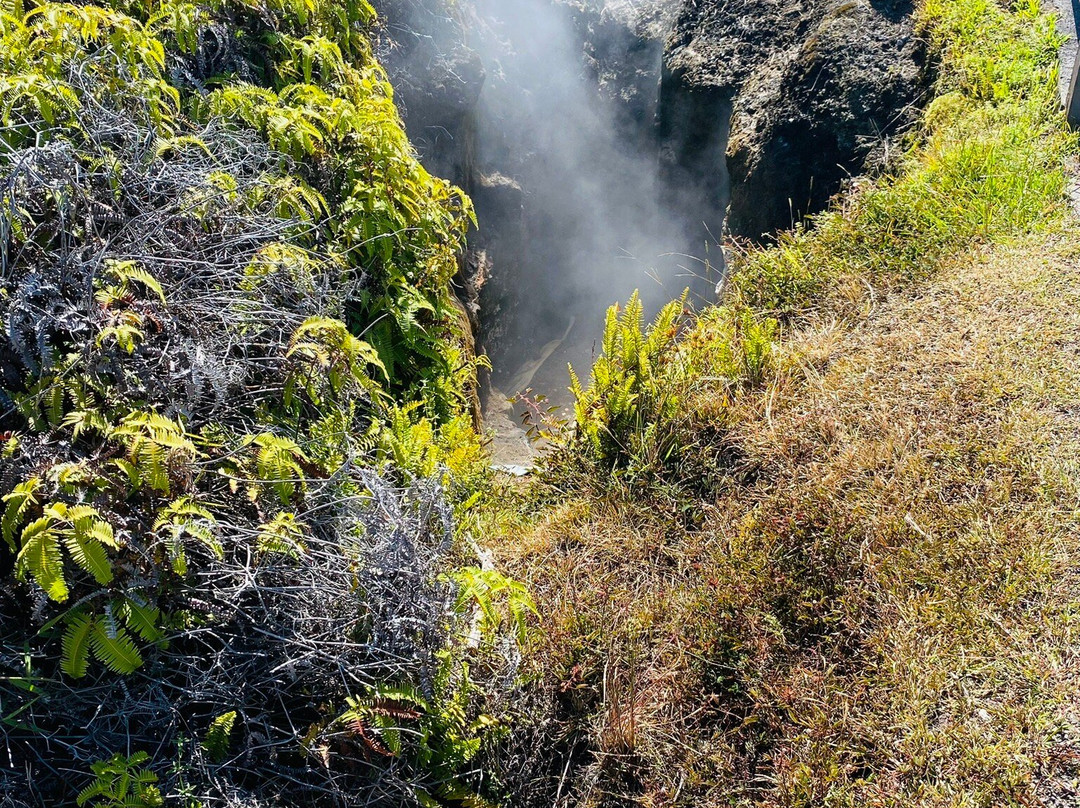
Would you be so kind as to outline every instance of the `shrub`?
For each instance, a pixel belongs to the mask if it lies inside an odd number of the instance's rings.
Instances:
[[[480,798],[466,771],[471,752],[499,725],[483,711],[493,677],[513,676],[494,634],[514,643],[512,626],[485,624],[489,643],[468,645],[477,598],[452,573],[460,560],[440,462],[468,477],[479,454],[448,449],[410,475],[379,454],[394,406],[415,413],[441,447],[443,427],[468,447],[462,388],[470,366],[456,335],[448,281],[471,213],[461,193],[426,174],[410,150],[385,81],[362,32],[371,10],[365,2],[277,4],[256,10],[243,3],[102,6],[45,4],[0,19],[0,374],[0,511],[0,740],[17,758],[0,778],[0,794],[64,804],[108,805],[183,799],[205,807],[290,801],[343,806]],[[355,700],[389,687],[420,693],[408,725],[429,739],[391,756],[373,754],[360,737],[343,737],[336,719]],[[98,760],[83,781],[69,775]]]

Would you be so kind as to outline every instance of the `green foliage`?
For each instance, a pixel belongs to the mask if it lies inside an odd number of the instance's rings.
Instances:
[[[466,508],[471,506],[482,493],[490,479],[484,450],[468,416],[458,416],[439,427],[428,418],[418,414],[422,404],[418,403],[390,408],[386,415],[386,423],[379,435],[378,448],[378,459],[392,468],[417,478],[441,477],[450,490],[455,503]]]
[[[636,472],[656,459],[664,463],[676,448],[676,434],[670,429],[671,421],[678,416],[679,389],[670,382],[679,372],[678,335],[685,299],[667,304],[647,330],[644,326],[642,305],[636,292],[623,309],[613,305],[608,311],[602,343],[602,353],[594,365],[590,382],[586,388],[571,367],[571,390],[575,398],[576,430],[580,443],[594,463],[608,469],[631,467]]]
[[[377,351],[367,343],[352,335],[341,321],[323,317],[313,317],[307,319],[293,335],[286,357],[295,360],[297,368],[290,377],[285,390],[285,405],[291,407],[298,389],[302,389],[313,403],[339,400],[348,385],[355,385],[378,395],[378,389],[371,380],[367,370],[369,366],[379,371],[384,379],[389,377]]]
[[[28,513],[38,481],[31,480],[5,498],[4,535],[12,549],[17,548],[16,574],[22,581],[31,576],[53,601],[61,603],[68,599],[69,585],[65,575],[63,547],[75,565],[91,575],[99,585],[106,585],[113,580],[113,570],[106,551],[120,549],[110,524],[104,520],[95,508],[88,506],[69,506],[61,502],[44,505],[40,516],[28,523],[18,532],[22,520]]]
[[[594,480],[627,481],[658,479],[677,483],[686,473],[701,479],[700,469],[686,469],[683,462],[696,451],[704,433],[714,433],[726,426],[726,408],[741,389],[764,384],[771,368],[779,324],[772,318],[755,316],[746,306],[711,307],[692,321],[684,312],[684,299],[668,304],[649,327],[645,327],[642,307],[636,294],[622,310],[613,306],[608,313],[600,358],[596,361],[587,387],[571,368],[571,390],[575,397],[576,426],[572,439],[553,456],[548,469],[556,474],[575,474],[583,465]]]
[[[50,138],[79,138],[79,113],[85,103],[115,103],[145,112],[146,122],[159,131],[158,154],[207,146],[184,132],[185,115],[197,121],[221,119],[244,124],[260,132],[272,146],[300,162],[296,174],[271,175],[252,205],[270,204],[275,215],[307,224],[295,232],[299,238],[329,236],[333,250],[348,257],[349,270],[372,274],[374,280],[349,308],[348,323],[358,333],[377,327],[381,360],[392,375],[387,381],[395,394],[428,399],[437,415],[447,417],[462,405],[462,385],[470,382],[457,374],[461,340],[449,285],[466,230],[474,220],[470,205],[459,190],[427,173],[415,158],[400,122],[386,75],[371,55],[364,29],[375,17],[365,0],[292,1],[270,6],[281,18],[274,23],[239,0],[220,0],[199,4],[175,1],[163,4],[117,3],[123,9],[43,3],[21,19],[9,16],[0,37],[0,117],[5,127],[3,139],[12,148]],[[262,85],[221,76],[208,94],[189,94],[170,84],[164,65],[169,43],[190,54],[195,49],[199,31],[223,17],[246,33],[244,41],[263,51],[255,60],[270,70]],[[139,314],[129,308],[117,313],[97,337],[133,353],[144,337]],[[135,281],[164,300],[160,286],[132,261],[116,261],[109,269],[118,282],[101,291],[107,305],[128,292]],[[94,99],[70,84],[65,70],[76,61],[93,75]],[[309,180],[316,176],[326,179],[314,187]]]
[[[128,756],[117,754],[110,759],[93,763],[91,767],[95,780],[79,794],[76,801],[79,808],[89,805],[93,808],[159,808],[165,804],[159,789],[155,784],[159,781],[157,775],[142,766],[150,757],[141,751]]]
[[[281,556],[291,559],[298,559],[308,551],[303,539],[306,526],[291,513],[281,512],[269,522],[260,526],[256,546],[256,550],[260,557],[273,556]]]
[[[92,78],[96,100],[108,97],[138,100],[147,121],[170,134],[180,108],[180,93],[165,80],[165,48],[141,23],[121,13],[94,5],[79,6],[47,2],[31,10],[21,19],[7,14],[0,38],[0,115],[6,127],[2,140],[13,147],[35,142],[38,130],[75,128],[83,100],[65,79],[64,66],[80,60]]]
[[[229,711],[218,716],[212,721],[202,745],[206,752],[215,763],[222,763],[228,755],[231,742],[231,738],[237,716],[236,711]]]
[[[187,573],[188,563],[186,543],[192,540],[207,550],[216,558],[222,558],[224,551],[214,532],[216,520],[212,513],[189,496],[182,496],[172,501],[159,512],[153,524],[153,531],[160,539],[172,569],[176,574],[182,576]]]
[[[1076,141],[1060,114],[1056,77],[1059,39],[1052,17],[1035,2],[1004,4],[986,0],[927,0],[918,13],[921,29],[941,58],[936,97],[926,111],[924,127],[892,174],[868,183],[841,206],[814,219],[811,226],[780,235],[774,248],[750,250],[736,257],[731,282],[734,293],[756,308],[789,318],[828,302],[844,310],[866,293],[867,286],[893,286],[931,274],[946,261],[982,242],[993,242],[1046,226],[1060,217],[1065,191],[1064,158],[1076,150]]]
[[[48,683],[9,712],[5,720],[42,698],[76,697],[103,683],[135,690],[155,676],[167,680],[179,654],[164,654],[166,629],[195,625],[210,630],[223,618],[198,588],[224,570],[248,563],[256,576],[310,563],[312,550],[341,553],[352,571],[361,565],[347,541],[352,504],[366,496],[357,468],[388,466],[397,479],[438,476],[462,509],[474,502],[488,477],[481,444],[466,413],[466,392],[482,360],[469,354],[450,285],[473,213],[463,193],[423,170],[407,140],[385,74],[372,55],[367,33],[375,14],[366,0],[272,0],[257,6],[242,0],[104,0],[79,6],[44,2],[0,15],[0,163],[10,175],[0,225],[6,284],[0,295],[1,319],[41,310],[42,322],[19,322],[0,335],[0,353],[14,362],[0,393],[6,426],[20,431],[3,437],[0,537],[12,560],[7,585],[26,614],[3,615],[3,638],[27,647],[27,681]],[[388,688],[355,705],[386,745],[397,744],[435,799],[482,804],[460,777],[493,721],[477,717],[480,688],[468,673],[456,623],[435,628],[454,648],[433,692],[394,720],[413,723],[393,742]],[[163,801],[141,753],[94,763],[95,781],[78,797],[79,806],[154,806]],[[518,585],[493,575],[433,580],[433,588],[470,587],[459,607],[478,610],[488,653],[493,631],[524,626],[527,599]],[[200,717],[207,734],[188,740],[193,759],[225,762],[240,706],[231,701]],[[16,178],[27,153],[64,156],[66,168],[24,181]],[[63,753],[93,760],[84,750],[97,741],[86,736]],[[420,674],[395,662],[394,677]],[[340,692],[317,709],[340,708]],[[402,680],[398,697],[405,703],[412,684]],[[108,680],[144,668],[121,685]]]
[[[179,469],[193,461],[197,454],[196,448],[180,422],[171,420],[154,412],[134,411],[124,417],[115,429],[109,430],[109,436],[126,447],[126,458],[115,460],[116,465],[126,474],[132,489],[137,490],[148,487],[167,496],[171,489],[170,472],[177,473]]]
[[[484,806],[492,805],[459,777],[459,772],[480,753],[484,740],[499,729],[499,721],[489,716],[469,717],[468,667],[458,667],[448,656],[441,664],[435,685],[435,698],[431,701],[410,685],[376,687],[363,697],[348,697],[348,708],[335,721],[335,729],[359,744],[367,755],[403,759],[423,772],[430,785],[414,785],[414,795],[421,805],[439,808],[448,804]]]
[[[774,347],[778,337],[778,324],[775,319],[755,316],[750,309],[743,307],[715,306],[702,313],[683,340],[690,378],[707,379],[725,387],[725,394],[740,385],[756,386],[765,382],[772,365]]]
[[[166,304],[165,294],[159,281],[149,272],[141,267],[134,261],[125,261],[109,260],[106,265],[106,275],[115,279],[116,283],[106,287],[95,296],[99,304],[107,305],[132,293],[135,283],[154,293],[162,305]]]
[[[12,553],[17,553],[21,547],[16,542],[16,532],[24,522],[31,508],[39,503],[34,497],[41,487],[42,483],[40,479],[35,477],[16,485],[12,491],[4,496],[2,500],[5,504],[3,515],[0,519],[0,534]]]
[[[498,630],[508,621],[520,644],[526,642],[530,618],[539,616],[532,598],[526,586],[522,583],[507,577],[497,570],[472,567],[455,571],[449,576],[457,586],[457,597],[455,608],[460,612],[476,607],[479,619],[474,629],[485,642],[498,636]]]
[[[141,604],[129,598],[120,598],[108,602],[102,615],[93,615],[82,609],[76,609],[64,615],[65,628],[62,639],[61,671],[76,680],[87,673],[91,657],[115,673],[130,674],[142,666],[143,659],[132,636],[132,632],[147,642],[157,642],[162,636],[159,626],[160,612],[155,608]]]
[[[300,447],[290,439],[266,433],[250,439],[257,450],[256,470],[259,487],[254,489],[256,493],[262,485],[267,485],[276,495],[281,505],[289,505],[305,477],[301,463],[307,463],[308,459]]]

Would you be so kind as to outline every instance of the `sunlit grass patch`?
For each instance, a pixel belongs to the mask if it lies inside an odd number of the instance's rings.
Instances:
[[[496,553],[535,590],[546,630],[530,657],[554,705],[547,731],[529,742],[558,750],[553,788],[567,804],[784,808],[961,808],[1067,804],[1069,762],[1080,747],[1059,740],[1080,735],[1066,716],[1080,713],[1069,668],[1080,633],[1078,483],[1080,367],[1075,228],[1066,215],[1066,160],[1077,150],[1056,98],[1057,33],[1036,3],[926,0],[918,11],[920,28],[936,55],[935,97],[890,175],[865,181],[810,225],[738,256],[725,303],[676,328],[662,319],[653,335],[636,319],[629,342],[641,347],[659,332],[658,352],[606,350],[601,383],[578,390],[586,418],[570,448],[556,456],[538,496],[548,506],[531,530],[519,523]]]
[[[1023,2],[1010,9],[989,0],[959,2],[927,1],[918,13],[921,30],[937,54],[938,72],[933,101],[928,105],[920,130],[911,134],[912,145],[890,174],[863,185],[833,209],[815,218],[810,226],[779,235],[774,247],[739,253],[731,280],[733,290],[752,306],[786,316],[821,308],[845,310],[865,295],[867,287],[892,287],[933,273],[946,261],[980,245],[1048,226],[1061,218],[1066,185],[1063,162],[1075,149],[1076,139],[1066,128],[1057,94],[1057,57],[1060,40],[1051,16],[1040,11],[1037,3]]]

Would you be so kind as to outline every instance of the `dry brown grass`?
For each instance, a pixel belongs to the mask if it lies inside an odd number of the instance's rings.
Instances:
[[[544,637],[533,656],[561,727],[559,774],[544,793],[565,806],[944,806],[1075,805],[1077,777],[1080,644],[1080,319],[1080,268],[1075,231],[999,249],[957,264],[914,292],[886,300],[856,326],[819,324],[784,340],[779,371],[767,388],[737,400],[733,429],[701,456],[738,458],[708,495],[688,502],[679,492],[571,497],[532,528],[498,543],[499,561],[533,587],[543,618]]]

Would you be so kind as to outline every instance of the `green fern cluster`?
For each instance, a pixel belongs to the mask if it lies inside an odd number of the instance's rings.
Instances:
[[[440,478],[448,490],[459,512],[463,514],[473,508],[485,495],[491,478],[491,471],[487,463],[485,450],[469,416],[464,414],[438,425],[422,413],[420,404],[415,402],[404,406],[393,406],[387,410],[373,446],[379,461],[413,478]]]
[[[92,808],[161,808],[165,803],[157,784],[159,777],[142,765],[150,759],[146,752],[140,751],[127,756],[118,753],[107,760],[95,762],[90,766],[95,780],[77,795],[76,804],[81,808],[88,805]]]
[[[677,468],[704,431],[721,429],[724,409],[737,388],[762,384],[771,365],[778,326],[775,320],[757,317],[745,308],[714,307],[692,320],[685,312],[685,298],[667,304],[647,328],[640,298],[635,294],[623,308],[614,305],[607,313],[601,355],[595,363],[587,386],[571,367],[571,390],[575,399],[576,429],[568,447],[554,458],[553,471],[576,469],[582,457],[603,475],[626,480],[651,477]],[[713,424],[703,424],[702,419],[713,419]]]
[[[591,380],[588,386],[583,385],[577,373],[571,368],[571,390],[575,399],[576,430],[582,444],[596,463],[612,469],[630,467],[635,471],[666,460],[675,449],[676,432],[670,428],[670,421],[677,416],[681,390],[672,381],[678,376],[681,362],[677,340],[686,297],[665,306],[649,329],[645,329],[643,306],[636,292],[623,309],[615,305],[608,310],[602,342],[602,353],[593,366]]]
[[[426,808],[445,808],[449,805],[495,808],[495,803],[490,802],[459,777],[459,773],[478,756],[485,741],[497,734],[501,722],[488,715],[469,716],[469,690],[461,684],[468,681],[468,669],[459,669],[456,681],[452,659],[448,657],[443,661],[436,683],[436,699],[430,700],[410,685],[376,687],[363,697],[348,697],[348,707],[316,742],[313,737],[309,742],[321,744],[340,737],[350,740],[362,755],[402,759],[424,774],[426,783],[413,786],[413,795],[418,803]]]
[[[268,176],[264,192],[278,215],[295,218],[309,241],[325,237],[350,268],[361,269],[374,279],[351,304],[347,319],[354,331],[367,330],[390,389],[421,399],[441,418],[459,407],[471,360],[464,352],[459,313],[452,303],[449,282],[457,269],[456,257],[473,216],[468,200],[456,189],[428,174],[414,157],[398,117],[391,89],[362,32],[375,16],[366,0],[270,3],[271,10],[281,15],[274,26],[239,0],[210,0],[204,3],[120,3],[110,7],[45,3],[25,14],[5,13],[0,19],[0,140],[13,149],[67,132],[77,137],[80,112],[87,104],[125,102],[160,133],[159,155],[181,149],[208,149],[205,143],[184,132],[186,121],[221,119],[244,124],[261,133],[272,147],[295,158],[303,169],[290,176]],[[252,49],[252,61],[270,68],[263,82],[222,81],[207,94],[189,93],[169,82],[165,57],[170,46],[187,53],[197,46],[198,32],[217,19],[227,19],[245,35],[236,45]],[[97,339],[115,341],[130,353],[141,340],[142,322],[137,311],[118,311]],[[133,262],[118,262],[111,269],[117,281],[100,291],[103,306],[123,295],[140,278]],[[65,69],[75,62],[93,73],[94,98],[86,98],[66,80]],[[228,187],[231,178],[223,171],[212,195]]]

